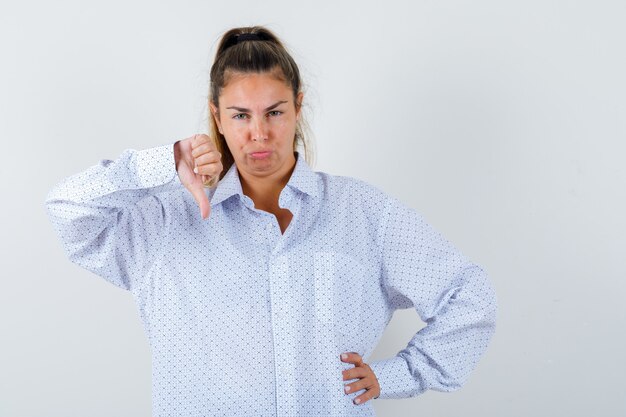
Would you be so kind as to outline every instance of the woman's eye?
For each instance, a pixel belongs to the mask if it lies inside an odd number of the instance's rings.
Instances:
[[[238,113],[240,114],[235,114],[233,117],[233,119],[245,119],[247,116],[247,114],[243,113]]]
[[[283,111],[273,110],[275,111],[270,111],[268,114],[271,116],[277,116],[283,113],[281,112]]]

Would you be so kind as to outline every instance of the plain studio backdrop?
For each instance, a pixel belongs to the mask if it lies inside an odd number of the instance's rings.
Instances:
[[[464,387],[453,393],[429,392],[412,399],[374,401],[378,416],[626,416],[626,325],[624,252],[626,248],[626,111],[625,4],[621,1],[440,1],[412,1],[299,3],[286,1],[187,2],[16,2],[0,5],[0,133],[3,155],[1,166],[0,409],[1,417],[146,416],[150,415],[150,351],[131,295],[67,261],[43,207],[47,192],[62,179],[106,159],[116,159],[126,148],[145,149],[205,132],[208,71],[219,35],[231,27],[263,23],[284,39],[302,70],[306,85],[306,109],[317,142],[317,170],[363,179],[406,202],[488,273],[498,293],[498,327],[491,345]],[[396,312],[372,359],[394,356],[422,324],[413,308]],[[241,358],[241,396],[255,395],[246,391],[246,358]]]

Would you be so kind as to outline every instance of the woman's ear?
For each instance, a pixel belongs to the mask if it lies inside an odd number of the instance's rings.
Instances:
[[[219,116],[219,110],[212,101],[209,101],[209,105],[210,107],[211,113],[217,125],[219,132],[219,133],[223,135],[223,132]]]

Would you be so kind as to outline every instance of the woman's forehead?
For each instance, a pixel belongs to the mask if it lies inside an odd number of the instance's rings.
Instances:
[[[220,104],[241,106],[248,105],[261,106],[265,104],[269,105],[278,100],[288,101],[292,96],[290,87],[282,80],[269,73],[239,73],[231,78],[222,90],[220,96]],[[238,103],[229,103],[234,100]],[[272,103],[264,103],[267,101],[272,101]]]

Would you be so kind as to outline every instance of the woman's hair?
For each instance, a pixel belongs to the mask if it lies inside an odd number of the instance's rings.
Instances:
[[[219,99],[221,92],[232,76],[242,73],[272,73],[284,81],[292,89],[296,111],[303,105],[297,102],[297,96],[302,90],[302,83],[299,70],[297,65],[280,40],[269,30],[260,26],[235,28],[226,32],[220,40],[210,74],[209,100],[219,107]],[[215,140],[216,146],[222,157],[223,170],[220,175],[220,180],[233,164],[234,160],[223,135],[219,131],[209,105],[209,114],[210,134]],[[304,149],[305,159],[311,166],[313,162],[313,154],[309,137],[309,130],[301,112],[300,117],[297,123],[294,141],[294,152],[300,144]],[[238,37],[243,34],[251,34],[243,37],[238,42]]]

